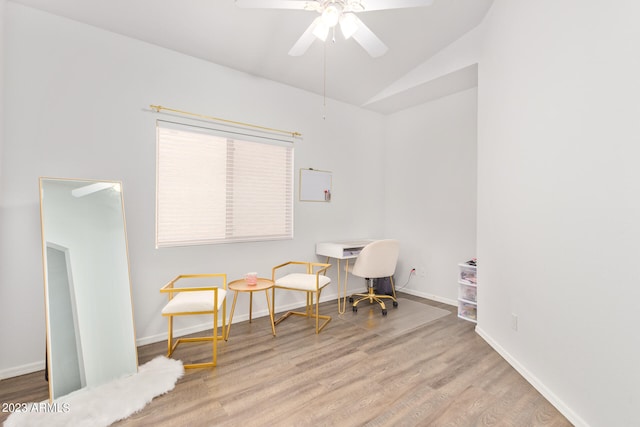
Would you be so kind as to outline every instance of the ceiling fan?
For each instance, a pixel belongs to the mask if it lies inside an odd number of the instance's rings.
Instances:
[[[325,41],[330,31],[335,29],[338,24],[345,39],[353,38],[374,58],[384,55],[389,48],[356,16],[356,13],[392,9],[422,7],[431,5],[434,0],[235,0],[236,4],[241,8],[289,9],[314,11],[320,14],[312,23],[289,51],[290,56],[299,56],[304,54],[316,38]]]

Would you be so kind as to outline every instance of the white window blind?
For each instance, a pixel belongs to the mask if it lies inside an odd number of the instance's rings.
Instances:
[[[293,146],[289,143],[280,143],[266,138],[260,139],[253,135],[242,135],[194,126],[158,121],[157,130],[157,194],[156,247],[279,239],[289,239],[293,237]]]

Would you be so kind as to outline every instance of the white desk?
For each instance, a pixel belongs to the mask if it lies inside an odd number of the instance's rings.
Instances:
[[[338,292],[338,313],[343,315],[346,309],[347,291],[347,285],[349,264],[349,260],[357,258],[362,248],[373,241],[372,239],[361,239],[359,240],[350,240],[331,242],[316,243],[316,254],[327,257],[327,263],[329,263],[329,258],[335,258],[337,262]],[[344,283],[345,284],[341,285],[341,260],[345,260]],[[342,303],[341,300],[341,288],[343,292]]]

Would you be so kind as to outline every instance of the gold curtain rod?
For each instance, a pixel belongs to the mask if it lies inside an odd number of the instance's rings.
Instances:
[[[150,108],[154,109],[156,112],[160,112],[162,110],[197,117],[204,119],[227,123],[237,125],[259,129],[265,131],[287,134],[294,138],[302,136],[302,134],[298,132],[294,132],[272,128],[236,121],[228,120],[215,117],[198,114],[170,108],[157,105],[150,105]]]

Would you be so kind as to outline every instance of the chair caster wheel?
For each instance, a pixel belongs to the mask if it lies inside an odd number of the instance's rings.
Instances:
[[[385,316],[387,315],[387,310],[385,309],[383,310],[382,311],[382,315]]]
[[[397,307],[396,308],[398,307],[398,302],[397,301],[393,301],[393,307]]]
[[[358,309],[357,310],[357,306],[353,306],[352,309],[353,312],[357,313]]]

